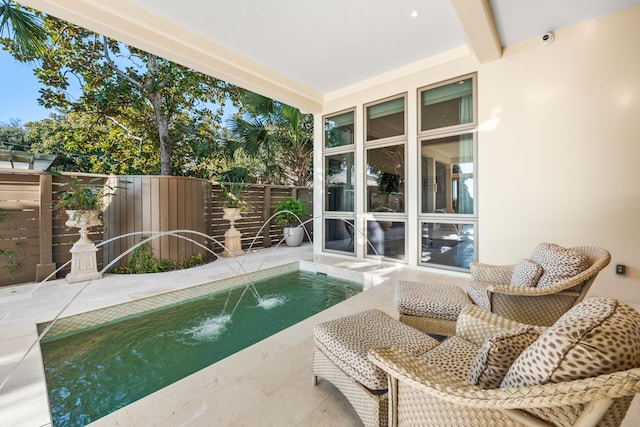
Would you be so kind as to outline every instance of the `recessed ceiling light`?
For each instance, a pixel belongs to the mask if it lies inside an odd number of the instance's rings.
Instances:
[[[415,17],[419,16],[420,12],[418,10],[414,10],[410,13],[410,17],[413,18],[417,18]]]

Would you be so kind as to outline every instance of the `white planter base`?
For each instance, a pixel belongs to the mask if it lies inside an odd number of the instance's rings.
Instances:
[[[86,241],[82,238],[74,244],[70,251],[72,255],[71,268],[71,272],[66,276],[66,280],[69,284],[85,281],[99,279],[102,277],[97,268],[96,255],[97,249],[94,243],[90,241]]]
[[[304,227],[284,227],[283,232],[287,246],[294,247],[300,246],[304,238]]]

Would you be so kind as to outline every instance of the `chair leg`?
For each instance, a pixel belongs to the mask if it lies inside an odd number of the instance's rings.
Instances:
[[[365,427],[384,427],[388,426],[388,393],[384,392],[377,394],[373,393],[368,389],[357,382],[343,371],[324,355],[320,350],[316,349],[313,356],[312,371],[315,377],[321,377],[334,385],[343,395],[352,406],[360,418]]]

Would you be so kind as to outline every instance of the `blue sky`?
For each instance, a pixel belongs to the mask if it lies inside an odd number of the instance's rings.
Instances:
[[[7,51],[0,50],[0,123],[7,123],[11,119],[20,119],[23,124],[32,121],[36,121],[48,117],[51,111],[44,108],[38,105],[37,100],[39,93],[38,91],[41,87],[33,73],[31,66],[27,64],[20,63],[13,58]]]

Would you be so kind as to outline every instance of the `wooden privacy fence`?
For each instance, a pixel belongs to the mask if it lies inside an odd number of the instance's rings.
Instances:
[[[211,192],[211,182],[204,180],[185,177],[167,176],[115,176],[108,179],[107,183],[115,189],[115,195],[106,201],[104,212],[104,236],[105,240],[127,235],[104,245],[103,261],[107,264],[140,241],[152,236],[152,232],[164,232],[178,230],[191,230],[210,236]],[[149,243],[155,258],[176,261],[185,261],[198,254],[206,255],[207,239],[195,234],[180,234],[196,241],[195,243],[179,237],[167,236],[152,239]],[[130,256],[127,256],[113,266],[125,265]]]
[[[273,221],[260,232],[264,224],[275,212],[275,206],[280,200],[291,197],[298,198],[309,207],[308,213],[300,220],[305,221],[312,217],[313,190],[305,187],[276,186],[257,184],[253,184],[243,191],[244,199],[247,203],[247,212],[242,214],[243,219],[236,221],[235,226],[242,234],[241,240],[243,249],[248,249],[254,240],[253,247],[269,247],[277,244],[283,237],[283,226],[278,225]],[[213,206],[211,218],[212,235],[219,243],[224,243],[224,234],[229,228],[229,222],[222,219],[223,214],[222,209],[223,203],[222,190],[219,185],[213,185]],[[304,224],[312,237],[312,222]],[[223,250],[220,246],[214,246],[214,251],[219,252]]]
[[[143,176],[121,176],[113,177],[92,174],[66,173],[60,178],[38,171],[0,169],[0,232],[0,286],[42,280],[71,259],[69,250],[79,237],[77,229],[66,227],[66,213],[53,210],[61,183],[70,181],[74,177],[86,182],[97,177],[96,186],[106,182],[115,186],[122,181],[128,181],[115,191],[116,195],[106,200],[103,216],[103,225],[91,228],[89,237],[96,244],[127,233],[139,233],[105,244],[98,252],[98,269],[108,264],[124,251],[155,231],[163,232],[180,229],[197,231],[224,244],[224,234],[229,227],[229,222],[222,219],[222,191],[219,184],[204,180],[185,177]],[[268,247],[282,240],[282,227],[273,223],[258,231],[274,212],[274,207],[280,199],[297,196],[309,207],[309,214],[303,220],[311,218],[313,194],[311,189],[303,187],[274,186],[253,184],[243,192],[248,208],[242,220],[236,221],[236,227],[242,234],[242,247],[246,250],[255,238],[254,247]],[[199,243],[193,243],[180,238],[167,236],[154,240],[150,244],[155,258],[177,261],[184,261],[197,254],[209,255],[199,244],[219,253],[224,249],[203,236],[183,234]],[[68,265],[58,273],[57,277],[64,277],[69,271]],[[118,265],[128,261],[125,256]],[[311,234],[312,227],[310,222],[307,227]]]
[[[2,174],[0,180],[0,244],[0,285],[4,285],[31,281],[46,277],[44,266],[48,266],[49,273],[54,270],[51,249],[51,191],[41,192],[41,189],[51,188],[51,176],[17,172],[10,174]]]

